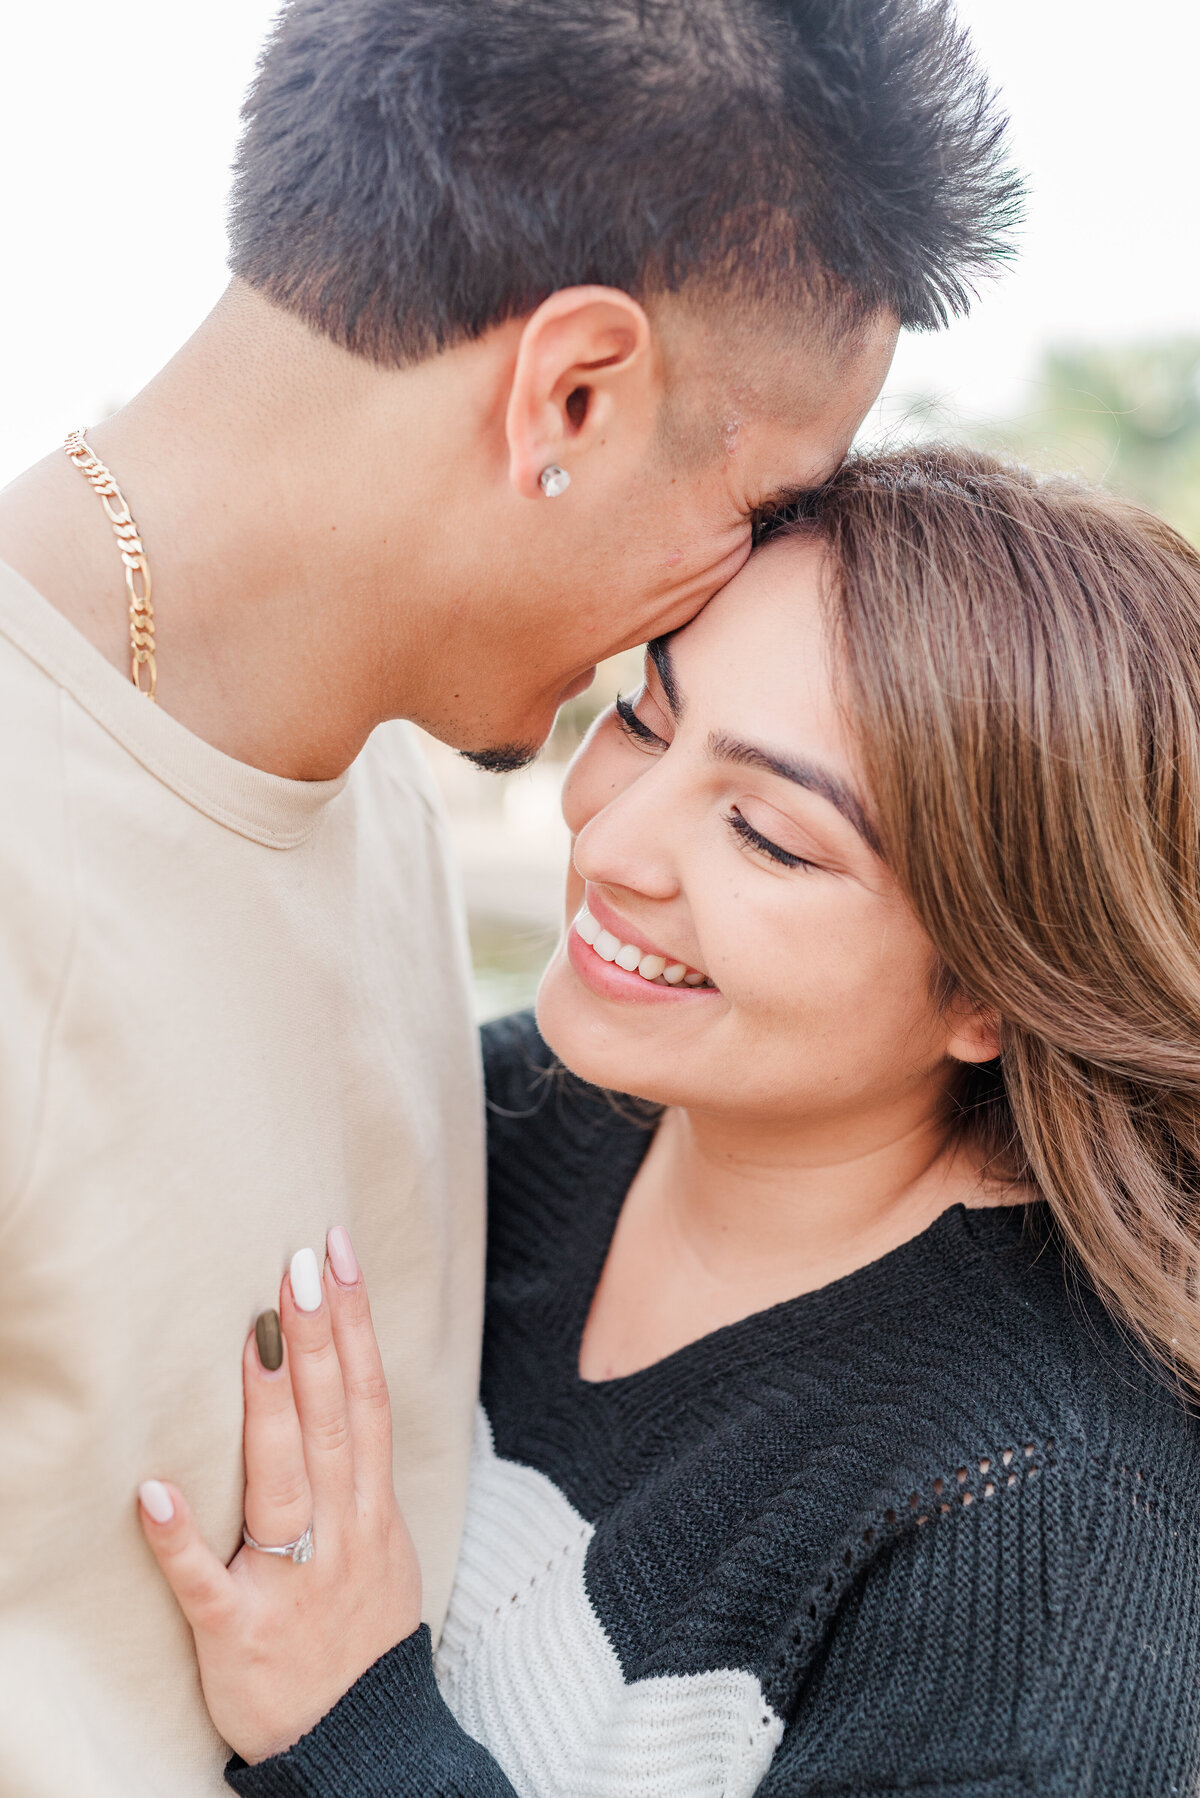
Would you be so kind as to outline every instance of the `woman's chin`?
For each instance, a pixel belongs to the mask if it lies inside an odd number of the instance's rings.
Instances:
[[[585,944],[572,945],[570,932],[560,941],[542,977],[535,1003],[540,1034],[566,1068],[588,1083],[662,1104],[686,1103],[678,1091],[667,1093],[658,1087],[663,1070],[661,1059],[664,1031],[681,1023],[685,1013],[694,1021],[694,1008],[686,1004],[696,989],[676,990],[642,984],[647,990],[646,996],[619,986],[614,994],[604,982],[607,967],[591,981],[575,965],[579,950],[591,956]],[[676,1073],[680,1072],[676,1054],[671,1058]]]

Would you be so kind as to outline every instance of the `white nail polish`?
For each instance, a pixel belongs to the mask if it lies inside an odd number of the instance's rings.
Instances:
[[[322,1300],[322,1285],[320,1271],[315,1253],[309,1246],[297,1251],[292,1257],[289,1274],[293,1297],[299,1310],[306,1313],[316,1312],[320,1307]]]
[[[161,1481],[149,1480],[142,1483],[139,1489],[139,1499],[145,1511],[152,1520],[160,1524],[170,1522],[174,1516],[174,1506],[170,1494]]]

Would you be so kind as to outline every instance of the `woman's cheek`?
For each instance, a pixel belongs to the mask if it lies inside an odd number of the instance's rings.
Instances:
[[[570,763],[563,785],[561,803],[563,817],[573,838],[609,803],[630,785],[645,764],[645,758],[628,744],[611,710],[599,718]]]
[[[856,980],[853,965],[860,946],[844,895],[831,886],[821,891],[813,883],[822,877],[795,873],[785,881],[755,874],[752,869],[729,887],[719,911],[705,920],[709,935],[718,947],[708,971],[748,1020],[765,1032],[781,1031],[789,1054],[800,1034],[823,1030]]]

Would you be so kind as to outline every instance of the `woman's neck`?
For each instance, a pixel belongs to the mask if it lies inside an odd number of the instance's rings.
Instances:
[[[627,1196],[585,1331],[579,1370],[585,1379],[609,1378],[635,1371],[727,1324],[843,1277],[912,1239],[955,1202],[975,1206],[1006,1202],[1004,1192],[982,1180],[976,1156],[950,1144],[936,1110],[875,1120],[869,1128],[829,1130],[741,1122],[669,1109]]]
[[[821,1269],[861,1265],[876,1257],[876,1242],[906,1240],[954,1202],[980,1202],[978,1168],[969,1155],[948,1145],[944,1122],[928,1115],[882,1119],[860,1132],[790,1129],[671,1110],[665,1114],[645,1169],[681,1236],[727,1277],[754,1277],[755,1269],[780,1265],[811,1270],[814,1286],[837,1274],[822,1274]]]

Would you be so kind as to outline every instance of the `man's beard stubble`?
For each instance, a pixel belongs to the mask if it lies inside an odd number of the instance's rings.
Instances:
[[[519,771],[531,765],[540,753],[541,745],[515,744],[496,745],[478,750],[461,750],[459,755],[484,772],[501,775]]]

